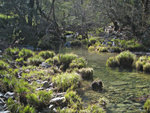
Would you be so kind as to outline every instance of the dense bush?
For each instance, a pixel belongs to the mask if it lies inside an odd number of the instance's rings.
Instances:
[[[1,60],[0,61],[0,70],[6,70],[9,66],[9,64]]]
[[[74,73],[63,73],[57,76],[52,78],[52,80],[56,85],[59,90],[63,90],[64,91],[68,89],[68,88],[74,86],[72,87],[77,88],[79,86],[80,80],[80,76],[78,74]]]
[[[88,50],[91,51],[95,51],[95,47],[93,46],[89,46]]]
[[[40,56],[45,59],[51,58],[55,56],[55,53],[52,51],[41,51],[40,53],[39,51],[39,56]]]
[[[23,48],[19,53],[19,57],[22,58],[24,58],[24,60],[28,60],[26,59],[34,55],[34,52],[31,50]]]
[[[44,63],[44,59],[41,57],[37,55],[29,58],[28,57],[27,63],[28,61],[28,64],[36,66],[39,66],[43,61]]]
[[[107,47],[97,47],[97,51],[100,52],[108,52],[109,48]]]
[[[147,99],[147,100],[144,105],[144,109],[146,110],[146,113],[150,113],[150,99]]]
[[[72,61],[73,60],[77,58],[77,55],[73,54],[61,54],[60,53],[59,58],[60,63],[65,64],[70,64]]]
[[[143,66],[143,71],[147,73],[150,73],[150,63],[149,62],[147,63]]]
[[[8,48],[6,49],[5,50],[5,54],[8,55],[14,59],[18,58],[19,48]]]
[[[84,58],[78,58],[76,59],[75,59],[71,62],[69,67],[72,68],[82,68],[86,66],[86,62]]]
[[[93,80],[93,68],[82,68],[76,71],[81,75],[82,79],[87,80]]]
[[[106,66],[113,67],[118,67],[119,65],[119,64],[116,58],[115,57],[111,57],[107,60],[106,65]]]
[[[118,62],[120,67],[128,68],[132,67],[134,60],[135,62],[136,57],[137,56],[132,53],[128,51],[123,51],[125,52],[121,52],[118,56],[117,54],[116,58]]]

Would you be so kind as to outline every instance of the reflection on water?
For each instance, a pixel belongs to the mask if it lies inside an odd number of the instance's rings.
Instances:
[[[104,91],[99,93],[97,92],[92,91],[90,87],[90,82],[88,82],[84,81],[83,83],[84,87],[81,88],[81,96],[86,106],[86,103],[95,103],[101,97],[105,97],[109,100],[109,104],[107,106],[107,112],[110,113],[140,113],[144,110],[143,109],[144,102],[137,99],[140,97],[145,96],[150,94],[150,75],[141,73],[138,73],[134,70],[126,70],[115,68],[117,69],[112,69],[105,66],[106,62],[106,61],[110,56],[114,56],[117,54],[111,53],[102,53],[98,54],[94,53],[89,53],[87,50],[83,49],[65,49],[61,52],[66,53],[66,52],[70,52],[80,55],[78,56],[83,56],[88,62],[88,66],[94,68],[94,78],[96,79],[100,79],[103,81],[104,85]]]

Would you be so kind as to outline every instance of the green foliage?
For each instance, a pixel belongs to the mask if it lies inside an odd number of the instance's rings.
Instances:
[[[33,93],[30,94],[29,92],[26,96],[28,104],[29,104],[37,108],[39,106],[40,102],[37,94]]]
[[[69,91],[69,89],[65,95],[66,102],[68,103],[70,107],[74,108],[75,110],[80,109],[82,108],[82,104],[81,99],[77,94],[75,91]]]
[[[30,57],[34,55],[34,52],[31,50],[23,48],[24,49],[21,49],[20,53],[19,51],[19,56],[20,58],[24,58],[24,60],[26,60]]]
[[[5,69],[9,68],[9,64],[1,60],[0,61],[0,70],[7,70]]]
[[[18,49],[20,48],[9,48],[5,49],[5,54],[8,55],[14,59],[18,58],[18,54],[20,50]]]
[[[58,58],[59,58],[60,63],[65,64],[70,64],[72,61],[73,60],[77,58],[77,55],[70,53],[72,54],[60,54]]]
[[[106,47],[97,47],[97,51],[100,52],[108,52],[108,49],[110,48]]]
[[[150,73],[150,63],[149,62],[147,63],[143,66],[143,71],[147,73]]]
[[[26,105],[22,111],[19,112],[22,113],[36,113],[35,108],[34,108],[29,105],[27,105],[27,107]]]
[[[132,67],[134,60],[135,62],[136,57],[137,56],[132,53],[128,51],[123,51],[125,52],[121,52],[118,56],[117,54],[116,58],[119,63],[119,66],[126,68],[128,68]]]
[[[51,58],[47,58],[49,59],[45,60],[45,62],[51,65],[53,64],[53,59]]]
[[[44,104],[45,105],[49,105],[49,102],[53,95],[53,92],[51,91],[46,91],[42,90],[44,91],[39,91],[38,94],[40,102]]]
[[[93,46],[91,46],[87,49],[90,51],[95,51],[95,47]]]
[[[101,106],[96,104],[94,105],[89,105],[86,111],[82,113],[90,112],[91,113],[107,113],[102,109],[104,108],[99,107]]]
[[[55,53],[52,51],[41,51],[40,53],[39,51],[39,56],[40,56],[44,59],[46,59],[51,58],[55,56]]]
[[[57,76],[52,78],[52,82],[54,82],[56,84],[57,88],[63,90],[64,91],[68,89],[70,87],[72,87],[77,88],[80,82],[80,76],[78,74],[74,73],[64,73],[57,75]]]
[[[38,66],[39,66],[39,63],[40,65],[43,61],[44,63],[44,59],[41,57],[37,55],[29,58],[28,57],[27,63],[31,65]]]
[[[69,67],[72,68],[82,68],[86,66],[86,62],[84,58],[78,58],[74,60],[70,63]]]
[[[93,68],[82,68],[76,71],[81,75],[82,79],[87,80],[92,80],[93,78],[93,71],[94,73]]]
[[[112,52],[120,53],[122,50],[120,47],[112,47],[110,48]]]
[[[147,100],[144,105],[144,109],[146,110],[146,113],[149,113],[150,111],[150,99],[147,99]]]
[[[116,58],[115,57],[111,57],[107,60],[106,65],[106,66],[113,67],[118,67],[119,65],[119,64]]]
[[[137,61],[136,64],[136,69],[139,71],[143,71],[143,67],[144,63],[140,61]]]

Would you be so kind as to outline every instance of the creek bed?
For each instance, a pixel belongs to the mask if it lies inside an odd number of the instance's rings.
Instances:
[[[100,54],[88,52],[86,49],[81,48],[79,49],[64,49],[60,52],[65,53],[69,53],[71,52],[83,57],[88,61],[88,65],[89,67],[93,67],[94,71],[94,79],[100,79],[103,81],[104,85],[104,90],[101,92],[96,92],[91,90],[90,85],[91,82],[86,82],[85,80],[82,84],[84,86],[80,88],[81,96],[85,105],[95,103],[100,97],[104,97],[108,99],[109,102],[106,109],[108,113],[140,113],[144,111],[143,108],[144,102],[139,99],[150,94],[150,76],[149,74],[139,73],[134,70],[128,70],[116,68],[114,69],[109,68],[105,66],[106,62],[107,59],[112,56],[116,56],[118,54],[112,53],[100,53]]]

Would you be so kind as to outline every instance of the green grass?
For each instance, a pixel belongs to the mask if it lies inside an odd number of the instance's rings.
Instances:
[[[115,57],[111,57],[107,60],[106,65],[106,66],[111,67],[118,67],[119,65],[119,64],[116,58]]]
[[[66,90],[71,87],[77,88],[80,82],[80,76],[78,74],[74,73],[64,73],[57,75],[57,76],[52,78],[52,83],[53,81],[55,85],[56,85],[59,90],[67,91]]]
[[[9,68],[9,64],[1,60],[0,61],[0,70],[5,70]]]
[[[40,56],[44,59],[46,59],[51,58],[55,56],[55,53],[52,51],[41,51],[40,53],[39,51],[39,56]]]
[[[39,66],[42,62],[46,61],[40,56],[37,55],[29,58],[28,57],[27,63],[30,65]]]

